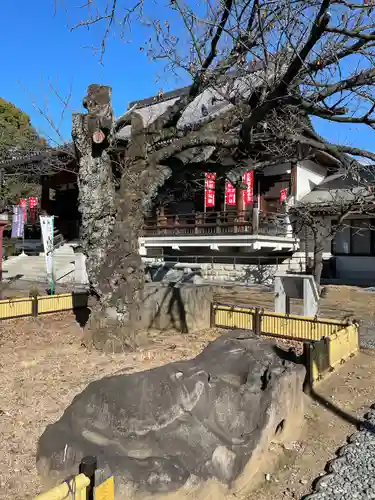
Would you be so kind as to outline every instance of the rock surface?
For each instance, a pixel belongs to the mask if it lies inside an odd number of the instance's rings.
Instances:
[[[211,305],[213,301],[213,288],[209,285],[200,285],[185,283],[180,285],[160,283],[148,283],[145,287],[143,303],[141,304],[142,310],[142,317],[139,326],[140,329],[152,329],[167,330],[173,328],[184,333],[197,331],[209,328],[210,326]]]
[[[47,427],[40,439],[37,454],[37,465],[40,475],[53,481],[60,480],[77,471],[77,465],[84,455],[98,456],[99,467],[114,474],[119,498],[143,498],[178,491],[183,497],[194,489],[193,499],[212,498],[203,492],[209,482],[231,491],[247,488],[261,466],[261,459],[271,442],[285,443],[291,437],[295,438],[303,412],[303,385],[305,374],[304,367],[278,357],[275,347],[271,342],[263,340],[246,330],[236,330],[224,334],[209,345],[194,359],[173,363],[135,374],[112,376],[92,383],[80,394],[76,396],[59,421]]]
[[[327,473],[316,480],[314,486],[314,493],[304,497],[304,500],[366,500],[375,499],[375,405],[373,405],[371,411],[367,414],[363,429],[353,434],[348,440],[348,444],[344,445],[338,452],[336,458],[329,462],[326,469]]]

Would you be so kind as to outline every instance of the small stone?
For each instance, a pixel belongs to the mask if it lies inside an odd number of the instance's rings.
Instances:
[[[267,481],[271,481],[271,476],[268,472],[265,476],[265,480]]]
[[[300,484],[305,485],[309,482],[305,479],[301,479],[300,482]]]

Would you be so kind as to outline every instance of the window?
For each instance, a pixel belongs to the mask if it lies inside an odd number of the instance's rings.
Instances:
[[[350,252],[350,240],[351,228],[347,226],[346,227],[338,231],[335,236],[334,243],[334,253],[341,254],[349,254]]]
[[[375,221],[368,219],[358,219],[352,220],[345,221],[345,226],[337,232],[334,238],[333,253],[339,255],[356,255],[360,256],[373,255],[375,254]]]
[[[371,220],[352,220],[351,223],[351,253],[354,255],[371,255],[371,241],[372,237],[371,224]]]

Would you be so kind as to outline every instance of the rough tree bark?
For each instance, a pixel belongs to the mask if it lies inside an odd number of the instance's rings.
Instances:
[[[320,294],[320,288],[321,280],[323,269],[323,242],[318,239],[319,240],[314,240],[313,271],[314,279],[318,289],[318,290]]]
[[[87,268],[91,294],[96,300],[90,301],[91,313],[87,327],[87,340],[98,348],[114,351],[135,346],[137,328],[144,285],[144,275],[142,263],[138,250],[138,238],[142,227],[144,211],[147,207],[158,185],[163,183],[170,173],[168,168],[160,165],[146,165],[146,146],[143,134],[143,127],[140,119],[135,113],[132,123],[132,138],[127,157],[116,167],[121,173],[120,179],[115,176],[113,167],[115,163],[110,151],[114,140],[114,123],[111,102],[111,88],[92,84],[83,103],[89,113],[73,115],[73,138],[79,160],[79,208],[82,218],[81,237],[83,249],[87,259]]]

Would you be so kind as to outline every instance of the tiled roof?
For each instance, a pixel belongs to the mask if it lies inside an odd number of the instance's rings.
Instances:
[[[246,74],[238,76],[238,73],[229,74],[226,78],[213,87],[208,87],[191,102],[183,112],[179,121],[177,127],[181,129],[199,123],[209,116],[212,117],[219,116],[235,106],[228,101],[239,95],[246,98],[250,97],[253,92],[265,83],[265,75],[263,63],[259,63],[247,69]],[[130,103],[129,108],[136,106],[136,110],[141,116],[145,125],[151,124],[160,116],[182,96],[187,95],[189,91],[189,87],[184,87],[160,96],[155,96]],[[126,126],[118,132],[118,137],[122,139],[127,139],[131,133],[131,126]],[[268,80],[274,78],[276,69],[275,66],[268,69]]]

